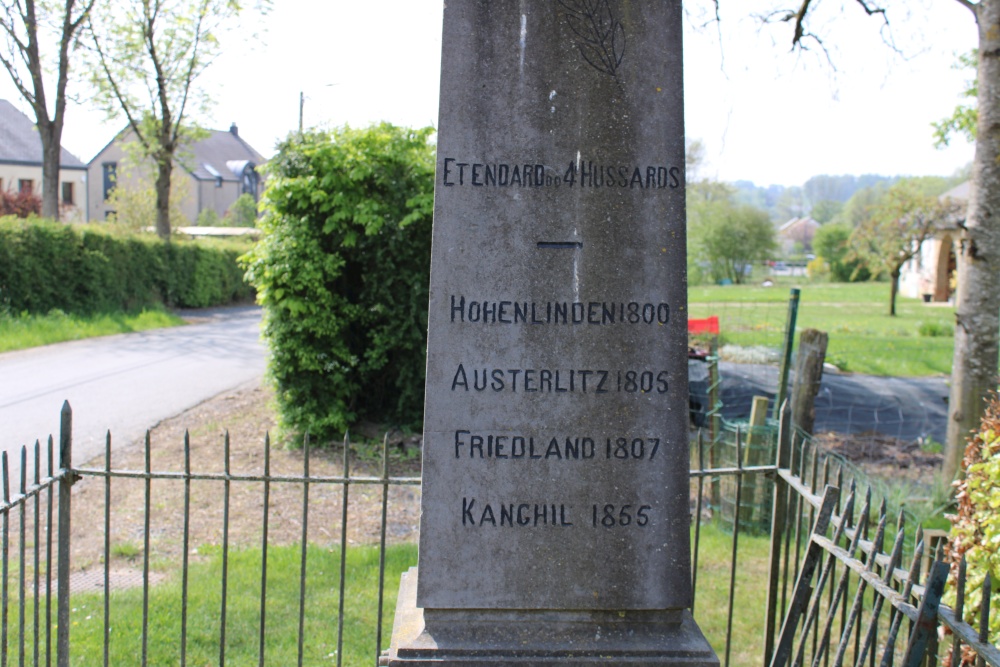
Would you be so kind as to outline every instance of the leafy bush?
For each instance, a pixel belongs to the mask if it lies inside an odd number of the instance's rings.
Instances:
[[[247,192],[239,196],[226,212],[221,222],[222,225],[236,227],[255,227],[257,220],[257,203],[253,196]]]
[[[950,337],[954,335],[954,328],[950,325],[944,323],[931,321],[932,322],[920,322],[918,326],[918,334],[922,337]]]
[[[967,475],[957,486],[958,512],[951,517],[952,527],[949,537],[948,550],[953,563],[952,578],[957,577],[957,563],[963,555],[968,560],[967,583],[964,612],[966,622],[978,619],[982,596],[982,585],[988,571],[994,583],[991,598],[991,609],[1000,609],[1000,587],[996,584],[1000,579],[1000,514],[997,510],[1000,505],[1000,404],[995,395],[989,402],[979,430],[970,441],[965,450],[962,466]],[[991,613],[989,633],[990,641],[995,644],[1000,640],[1000,614]],[[946,594],[946,601],[954,606],[955,588],[953,581]],[[964,660],[962,664],[975,664]]]
[[[40,215],[41,211],[42,202],[39,196],[29,192],[10,192],[0,191],[0,217],[5,216],[15,216],[21,218],[27,218],[32,215]]]
[[[432,129],[410,130],[383,124],[363,130],[342,129],[290,135],[267,166],[268,185],[263,197],[262,240],[245,258],[248,279],[256,288],[265,312],[264,335],[271,349],[270,374],[275,384],[282,428],[328,440],[363,418],[409,425],[419,422],[422,413],[434,159],[428,140]]]
[[[206,227],[216,227],[220,225],[220,218],[214,209],[206,208],[201,211],[197,216],[196,225]]]
[[[806,271],[809,278],[813,280],[827,280],[830,278],[831,272],[829,264],[821,257],[816,257],[809,261],[806,267]]]
[[[78,315],[125,311],[131,312],[158,305],[182,307],[203,307],[241,301],[252,297],[253,291],[244,281],[236,258],[247,250],[246,242],[194,241],[175,240],[167,243],[153,237],[103,229],[98,226],[75,226],[37,219],[27,221],[15,218],[0,218],[0,307],[14,313],[44,314],[55,309]]]
[[[834,282],[844,282],[865,281],[871,278],[871,272],[856,259],[848,259],[850,248],[849,242],[853,228],[847,223],[828,223],[821,226],[817,231],[813,241],[813,246],[819,259],[824,259],[829,267],[830,280]]]

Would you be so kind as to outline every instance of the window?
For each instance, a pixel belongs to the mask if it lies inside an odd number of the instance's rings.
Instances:
[[[61,186],[62,202],[67,205],[75,205],[74,190],[74,184],[71,182],[62,182]]]
[[[255,200],[257,199],[258,181],[258,176],[251,166],[248,165],[244,170],[242,181],[242,194],[251,194]]]
[[[114,189],[116,181],[116,171],[117,163],[115,162],[102,163],[103,177],[103,199],[106,201],[110,196]]]
[[[19,179],[18,184],[18,189],[19,193],[29,195],[33,193],[33,180],[29,179]]]

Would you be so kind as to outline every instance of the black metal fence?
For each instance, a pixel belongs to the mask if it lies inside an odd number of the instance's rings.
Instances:
[[[356,474],[348,442],[335,475],[312,470],[309,442],[302,451],[300,474],[274,473],[269,439],[265,439],[255,473],[232,470],[228,435],[223,442],[222,471],[207,472],[192,466],[190,443],[185,439],[182,471],[153,471],[148,437],[139,471],[112,467],[110,435],[103,467],[73,467],[70,410],[65,406],[57,460],[53,441],[21,451],[20,480],[12,485],[6,455],[1,459],[3,503],[0,507],[0,665],[123,664],[123,649],[129,664],[375,664],[388,639],[385,631],[396,590],[386,555],[391,553],[394,490],[419,488],[419,476],[391,476],[387,442],[383,444],[377,474]],[[749,466],[738,435],[735,460],[727,467],[706,467],[706,445],[699,439],[692,456],[693,568],[696,616],[724,664],[824,665],[960,664],[962,653],[975,664],[1000,666],[1000,651],[988,641],[990,579],[986,579],[977,630],[964,620],[966,566],[956,564],[958,592],[955,610],[928,598],[928,571],[941,580],[940,550],[906,528],[900,516],[893,540],[885,510],[877,511],[839,467],[807,438],[795,437],[785,412],[780,430],[777,461]],[[763,535],[745,531],[736,520],[723,532],[709,507],[713,487],[729,479],[739,509],[746,488],[760,488],[763,478],[774,483],[770,531]],[[123,484],[141,485],[137,506],[124,510],[135,514],[140,542],[127,557],[142,565],[134,587],[117,585],[112,527],[121,521],[112,498]],[[351,564],[353,512],[368,512],[379,527],[371,545],[373,577],[351,588],[359,573]],[[75,563],[74,540],[85,534],[103,539],[102,552],[92,563]],[[103,518],[94,520],[93,499],[70,491],[80,479],[103,488]],[[234,494],[253,494],[259,515],[234,517],[230,508]],[[745,595],[766,580],[766,604],[748,608]],[[318,505],[332,506],[335,498],[338,519],[317,523],[314,512]],[[163,500],[153,483],[179,486],[179,502]],[[221,515],[209,509],[192,485],[202,485],[221,507]],[[153,538],[177,542],[167,559],[151,546]],[[191,580],[192,573],[210,557],[215,567],[207,579]],[[237,531],[240,520],[256,524],[255,545]],[[100,574],[89,587],[74,580],[82,569]],[[215,524],[213,538],[195,537],[198,523]],[[276,547],[277,531],[298,536],[291,546]],[[747,570],[767,573],[748,585],[739,576]],[[346,626],[362,626],[365,647],[352,647],[358,636]],[[169,587],[175,594],[168,605],[159,599],[157,590]],[[924,628],[924,646],[913,645],[914,628]],[[761,646],[745,652],[747,631]],[[275,635],[283,635],[290,645],[275,648]],[[174,520],[169,529],[158,526],[164,515]],[[707,618],[724,607],[724,617],[715,622]],[[317,540],[326,543],[320,555],[314,551]]]

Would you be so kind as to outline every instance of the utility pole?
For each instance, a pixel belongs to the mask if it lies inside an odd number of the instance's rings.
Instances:
[[[303,125],[304,103],[304,92],[300,90],[299,107],[299,131],[300,137],[303,133]]]

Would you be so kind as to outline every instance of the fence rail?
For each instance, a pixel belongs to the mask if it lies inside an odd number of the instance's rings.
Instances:
[[[53,440],[20,450],[20,480],[12,487],[6,453],[2,458],[2,499],[0,517],[0,665],[70,665],[70,655],[84,664],[120,664],[115,642],[123,642],[135,664],[162,664],[162,643],[171,643],[175,664],[375,664],[387,638],[383,630],[395,598],[387,530],[395,510],[389,499],[394,489],[419,488],[420,477],[391,475],[388,439],[383,441],[378,473],[352,471],[351,443],[345,440],[337,474],[318,473],[313,467],[314,448],[304,442],[300,472],[272,472],[271,442],[265,437],[259,461],[262,471],[234,471],[228,434],[222,441],[222,471],[204,471],[193,465],[190,439],[183,442],[183,470],[154,471],[148,435],[143,447],[141,470],[113,466],[109,434],[103,466],[73,467],[71,411],[64,408],[57,460]],[[897,653],[906,659],[901,621],[917,622],[928,605],[927,572],[942,572],[925,557],[934,547],[908,534],[901,517],[894,532],[884,507],[878,512],[834,460],[792,427],[785,409],[779,429],[776,461],[749,466],[743,434],[735,433],[735,461],[722,467],[705,466],[715,444],[699,436],[691,453],[694,609],[696,620],[725,605],[725,613],[708,635],[724,664],[803,664],[808,654],[813,664],[876,664],[876,648],[884,654],[882,665],[891,665]],[[938,605],[928,629],[926,665],[938,665],[939,659],[1000,667],[1000,651],[988,641],[989,596],[975,628],[964,620],[966,565],[954,564],[957,598],[955,608]],[[134,509],[142,542],[133,556],[142,563],[138,588],[117,590],[112,529],[122,520],[113,501],[121,484],[141,485],[141,499]],[[377,515],[378,535],[372,546],[374,577],[359,584],[371,597],[372,616],[359,619],[350,611],[358,573],[350,564],[352,511]],[[740,652],[746,636],[736,639],[742,571],[757,568],[768,578],[766,608],[759,631],[761,645],[754,658]],[[83,592],[73,579],[74,540],[84,532],[102,535],[98,581],[93,593]],[[773,483],[770,531],[760,536],[740,522],[746,488],[760,488],[764,478]],[[233,532],[232,500],[236,494],[253,494],[260,515],[255,546]],[[89,500],[74,510],[72,486],[81,479],[102,487],[102,525],[78,525]],[[177,531],[159,526],[160,485],[182,486],[182,500],[176,504]],[[718,482],[725,477],[735,507],[727,533],[719,533]],[[72,614],[96,594],[100,600],[84,625],[101,624],[94,644]],[[175,574],[164,580],[153,539],[180,542],[167,568]],[[217,520],[220,537],[206,546],[196,542],[194,523]],[[193,486],[207,486],[222,508],[221,518],[208,511]],[[724,563],[705,541],[708,529],[728,540]],[[339,501],[336,518],[316,522],[317,504],[334,507],[327,490]],[[157,594],[165,586],[179,591],[168,614]],[[724,576],[722,604],[703,600]],[[770,545],[765,562],[745,550],[766,541]],[[275,544],[277,530],[298,535],[290,547]],[[209,560],[214,564],[208,582],[191,574]],[[363,626],[367,638],[359,649],[354,625]],[[274,646],[277,635],[288,635],[291,646]],[[949,629],[943,640],[932,630],[939,626]],[[247,549],[256,555],[247,574]],[[310,629],[322,614],[321,632]],[[351,487],[368,496],[358,501]],[[327,546],[317,551],[319,535]]]

